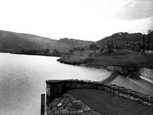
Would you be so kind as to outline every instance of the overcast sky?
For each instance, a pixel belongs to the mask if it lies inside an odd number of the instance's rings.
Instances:
[[[117,32],[127,32],[131,33],[138,32],[145,33],[146,35],[148,29],[153,29],[153,0],[0,0],[0,30],[15,31],[13,32],[28,33],[48,37],[53,39],[57,39],[65,37],[77,39],[92,40],[94,41],[99,40],[106,36],[110,35]]]

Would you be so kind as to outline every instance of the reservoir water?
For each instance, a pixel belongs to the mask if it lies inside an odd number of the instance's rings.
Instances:
[[[62,64],[56,61],[58,59],[57,57],[35,56],[25,55],[21,55],[5,53],[0,53],[0,115],[40,115],[40,94],[45,93],[46,87],[45,81],[49,79],[75,79],[90,80],[99,81],[107,78],[111,73],[111,72],[105,70],[99,69],[89,68],[70,65]]]
[[[57,57],[37,56],[27,55],[23,55],[4,53],[0,53],[0,115],[40,115],[40,99],[41,94],[45,93],[46,89],[46,85],[45,81],[47,80],[56,79],[77,79],[84,80],[101,81],[107,78],[113,73],[104,69],[97,69],[77,66],[62,64],[56,61],[58,59]],[[147,81],[143,79],[137,80],[129,78],[120,75],[115,78],[115,79],[111,81],[111,83],[131,89],[137,91],[147,94],[153,95],[153,83],[147,82]]]

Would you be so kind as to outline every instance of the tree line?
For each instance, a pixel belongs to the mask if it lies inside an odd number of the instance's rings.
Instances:
[[[25,49],[22,49],[20,53],[22,54],[35,55],[40,55],[53,56],[59,56],[62,54],[56,49],[55,49],[52,51],[51,51],[48,49],[40,49],[42,50],[38,49],[27,49],[29,50]]]

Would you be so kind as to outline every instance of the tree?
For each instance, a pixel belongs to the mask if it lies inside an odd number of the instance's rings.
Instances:
[[[95,52],[98,48],[99,47],[95,44],[91,44],[90,46],[89,44],[89,50],[93,50]]]
[[[145,37],[143,35],[143,41],[142,45],[143,49],[143,53],[145,50]]]
[[[58,56],[60,55],[60,52],[58,50],[54,49],[53,51],[53,55]]]
[[[108,50],[106,52],[110,54],[114,52],[113,49],[114,45],[113,47],[113,44],[107,44],[106,50]]]
[[[100,48],[100,53],[103,53],[104,49],[105,48]]]
[[[49,49],[44,49],[44,53],[45,55],[49,53],[50,52]]]
[[[81,48],[80,51],[80,52],[84,52],[85,50],[85,48]]]
[[[133,49],[137,52],[140,52],[141,50],[140,46],[139,45],[135,45],[135,49]]]
[[[71,48],[69,51],[70,54],[73,54],[73,50]]]
[[[22,49],[21,52],[22,53],[24,54],[26,51],[25,49]]]
[[[80,50],[80,48],[79,47],[75,47],[74,46],[73,51],[75,51],[75,52]]]

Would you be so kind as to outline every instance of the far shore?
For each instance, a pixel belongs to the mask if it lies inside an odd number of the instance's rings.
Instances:
[[[91,52],[92,53],[88,52],[76,53],[70,55],[64,56],[62,56],[58,61],[62,63],[70,64],[75,65],[81,65],[83,64],[89,67],[95,67],[99,68],[102,67],[118,65],[119,66],[134,66],[140,68],[146,68],[153,69],[153,54],[144,54],[135,52],[121,51],[115,51],[114,53],[110,54],[102,53],[102,54]]]

